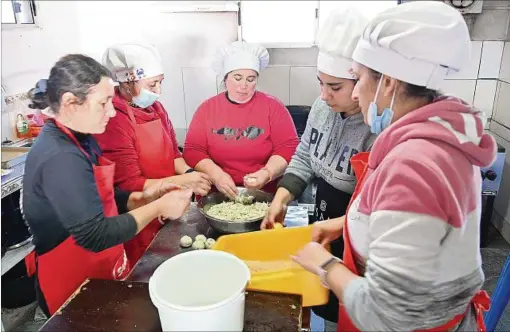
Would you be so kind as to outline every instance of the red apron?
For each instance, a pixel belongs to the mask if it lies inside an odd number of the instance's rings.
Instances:
[[[110,248],[97,253],[91,252],[77,245],[73,237],[69,236],[66,240],[50,251],[41,255],[36,255],[35,259],[29,259],[30,267],[28,272],[36,270],[33,265],[37,259],[37,277],[49,311],[52,316],[68,299],[87,278],[120,280],[126,277],[129,270],[129,264],[122,244]],[[100,198],[102,202],[105,216],[109,217],[119,215],[114,197],[114,176],[115,164],[102,156],[98,156],[98,166],[93,164],[93,171]],[[65,133],[79,148],[86,157],[90,160],[88,153],[84,150],[69,129],[55,121],[57,127]]]
[[[357,179],[356,187],[350,203],[347,209],[343,231],[344,245],[344,251],[343,260],[344,264],[350,271],[359,276],[360,275],[355,264],[354,250],[351,244],[347,225],[348,221],[348,214],[350,206],[359,194],[363,186],[368,167],[369,152],[363,152],[357,154],[351,158],[351,164]],[[490,299],[488,295],[485,291],[478,291],[471,301],[475,309],[478,332],[485,332],[486,330],[483,318],[483,312],[489,309],[490,303]],[[339,312],[339,318],[337,328],[337,332],[357,332],[359,331],[350,319],[342,303],[340,303]],[[452,320],[441,326],[425,330],[417,331],[418,332],[436,332],[453,331],[462,320],[466,314],[461,314],[456,316]],[[467,310],[471,309],[469,305]]]
[[[165,129],[160,119],[141,124],[137,124],[132,109],[126,101],[127,111],[131,121],[135,129],[136,141],[135,146],[138,156],[139,165],[142,172],[143,176],[149,179],[159,179],[175,175],[174,154],[174,147],[170,136]],[[137,263],[163,225],[155,218],[141,231],[132,239],[128,241],[124,244],[127,256],[132,267]]]

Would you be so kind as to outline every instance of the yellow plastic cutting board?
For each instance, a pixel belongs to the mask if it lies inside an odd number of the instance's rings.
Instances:
[[[322,286],[319,277],[307,271],[292,261],[290,257],[311,240],[312,226],[303,227],[287,228],[221,236],[217,241],[213,249],[228,252],[245,261],[250,268],[252,276],[248,288],[250,290],[297,294],[302,295],[302,305],[306,307],[325,304],[328,300],[328,290]]]

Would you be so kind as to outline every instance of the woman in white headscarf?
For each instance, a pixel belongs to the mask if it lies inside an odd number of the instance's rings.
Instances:
[[[439,1],[415,1],[396,6],[379,14],[368,24],[353,54],[353,72],[358,80],[352,96],[359,104],[372,132],[379,134],[370,153],[358,154],[350,160],[359,181],[344,219],[328,221],[315,227],[313,241],[297,253],[295,260],[309,270],[319,275],[324,284],[334,292],[342,303],[339,310],[338,331],[485,331],[483,312],[489,306],[489,297],[481,289],[484,280],[479,244],[479,228],[481,205],[481,186],[480,167],[489,166],[495,160],[496,146],[494,138],[484,132],[485,117],[482,113],[457,98],[442,95],[437,91],[443,79],[450,74],[461,70],[469,60],[470,38],[465,21],[457,10]],[[330,254],[322,245],[340,236],[342,232],[345,246],[343,261]]]
[[[376,136],[370,132],[370,127],[365,124],[358,102],[350,99],[356,82],[350,70],[352,63],[352,54],[362,32],[369,20],[354,8],[348,8],[343,10],[338,9],[330,14],[318,33],[316,38],[319,51],[317,62],[318,78],[322,94],[312,105],[306,128],[296,151],[282,179],[279,183],[277,193],[272,201],[267,215],[262,224],[262,228],[273,228],[275,223],[282,222],[286,213],[286,207],[291,201],[300,197],[309,183],[313,180],[317,185],[315,200],[315,220],[320,221],[344,216],[355,187],[356,179],[349,161],[352,156],[360,152],[368,151],[374,141]],[[327,305],[312,307],[313,313],[325,319],[325,331],[335,331],[338,318],[338,299],[331,291]],[[343,240],[340,238],[331,243],[331,252],[341,257],[343,253]]]
[[[232,199],[238,194],[237,186],[274,191],[276,186],[275,180],[282,175],[292,156],[298,143],[297,133],[291,116],[281,101],[274,97],[256,90],[259,73],[269,64],[269,55],[266,49],[260,46],[243,42],[235,42],[220,50],[214,69],[224,80],[226,91],[203,102],[197,110],[189,127],[184,148],[184,158],[190,166],[208,175],[217,189]]]
[[[206,194],[210,189],[210,182],[208,176],[194,170],[186,164],[178,148],[175,132],[166,110],[158,100],[161,93],[161,86],[164,79],[164,72],[160,56],[156,48],[151,45],[127,43],[111,46],[105,51],[102,64],[110,70],[119,84],[115,89],[115,94],[112,101],[117,115],[111,119],[104,133],[95,136],[105,156],[116,163],[115,182],[122,190],[139,191],[153,184],[172,183],[192,188],[196,194]],[[134,238],[125,244],[126,252],[132,266],[137,262],[162,226],[159,220],[155,220]]]

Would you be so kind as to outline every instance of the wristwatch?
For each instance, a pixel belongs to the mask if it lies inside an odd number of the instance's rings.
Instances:
[[[327,274],[336,263],[340,263],[343,264],[343,262],[340,258],[333,256],[325,262],[319,266],[319,272],[318,274],[323,285],[325,287],[329,289],[330,288],[328,283],[327,282]]]

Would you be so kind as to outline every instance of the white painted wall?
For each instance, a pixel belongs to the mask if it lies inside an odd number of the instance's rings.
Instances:
[[[2,30],[2,47],[4,51],[2,61],[2,83],[8,95],[26,92],[40,79],[48,77],[51,66],[62,56],[68,53],[83,53],[100,60],[107,46],[117,43],[143,41],[155,44],[158,48],[164,61],[165,79],[163,86],[162,100],[176,128],[186,128],[194,111],[200,102],[217,93],[215,75],[208,67],[218,47],[237,39],[237,17],[235,13],[161,13],[154,1],[127,1],[38,1],[40,28],[7,30]]]

